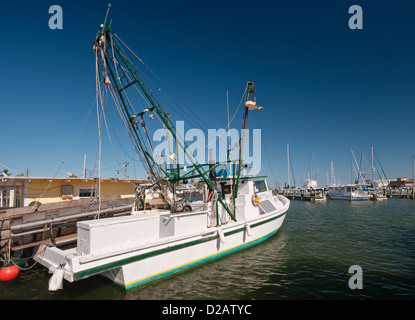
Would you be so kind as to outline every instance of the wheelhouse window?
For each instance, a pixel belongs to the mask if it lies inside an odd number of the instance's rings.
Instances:
[[[254,181],[254,190],[256,193],[261,192],[267,191],[267,189],[266,185],[265,180],[257,180],[259,181]]]

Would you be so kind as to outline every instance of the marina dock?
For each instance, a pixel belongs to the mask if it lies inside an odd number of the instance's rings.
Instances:
[[[324,189],[307,189],[301,188],[303,189],[286,189],[278,190],[277,193],[284,196],[285,197],[292,200],[298,200],[309,201],[313,202],[326,201],[326,193]]]
[[[306,189],[302,188],[298,189],[291,188],[289,189],[279,189],[274,191],[275,194],[279,194],[284,196],[291,200],[311,201],[313,202],[324,201],[326,200],[327,190],[325,189]],[[400,188],[391,188],[378,188],[368,193],[372,193],[372,197],[371,200],[377,201],[386,200],[390,198],[410,199],[415,200],[415,188],[410,187]]]
[[[385,195],[389,198],[393,198],[410,199],[415,200],[415,188],[413,187],[407,187],[403,188],[389,188],[385,189]]]
[[[122,198],[117,195],[103,197],[101,203],[96,202],[91,202],[90,199],[84,199],[46,204],[40,205],[37,209],[33,206],[7,209],[0,210],[0,249],[10,249],[13,251],[32,247],[47,243],[52,244],[62,244],[71,242],[76,240],[76,223],[79,221],[93,219],[99,215],[100,218],[125,215],[130,213],[134,202],[134,197]]]

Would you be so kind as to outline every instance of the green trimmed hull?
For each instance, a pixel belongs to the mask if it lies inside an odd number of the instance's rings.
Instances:
[[[236,224],[223,229],[225,241],[222,243],[219,236],[215,232],[210,235],[196,236],[188,241],[183,243],[171,244],[165,247],[138,255],[102,267],[112,269],[102,274],[127,290],[177,273],[200,265],[207,262],[233,253],[255,245],[264,241],[276,234],[282,224],[285,217],[286,211],[269,216],[265,219],[259,219],[250,223],[250,234],[249,236],[245,224]],[[84,277],[91,273],[96,273],[102,271],[101,267],[100,270],[90,270],[86,273],[76,275],[76,277]]]

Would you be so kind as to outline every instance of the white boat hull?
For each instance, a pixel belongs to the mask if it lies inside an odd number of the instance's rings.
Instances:
[[[248,247],[263,241],[270,237],[278,231],[285,217],[285,212],[278,215],[274,215],[260,221],[254,221],[250,226],[251,233],[250,237],[244,223],[227,228],[223,228],[224,242],[222,243],[217,231],[206,233],[189,238],[185,242],[181,241],[173,242],[169,243],[168,247],[160,248],[148,255],[144,254],[138,255],[132,258],[133,262],[123,265],[120,267],[104,273],[104,275],[112,280],[119,285],[127,289],[149,282],[198,265]]]
[[[158,213],[133,215],[126,217],[112,218],[78,223],[78,247],[68,250],[62,250],[55,247],[40,247],[40,253],[35,259],[55,273],[64,269],[63,277],[71,282],[83,279],[98,274],[102,274],[127,290],[132,288],[198,265],[259,243],[267,239],[276,233],[282,225],[289,206],[289,200],[281,196],[277,196],[274,200],[266,199],[272,202],[276,210],[270,211],[273,207],[255,208],[260,214],[240,220],[236,222],[229,222],[219,227],[208,227],[206,223],[208,212],[194,212],[176,215],[168,215],[163,212]],[[199,230],[193,231],[197,225],[203,225]],[[136,239],[147,239],[143,242],[134,242]],[[141,229],[136,227],[140,225]]]
[[[372,196],[351,196],[353,197],[347,196],[328,196],[328,199],[337,200],[341,200],[358,201],[366,201],[372,198],[370,197]]]

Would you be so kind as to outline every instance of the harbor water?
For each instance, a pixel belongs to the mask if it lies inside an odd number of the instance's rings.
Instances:
[[[73,283],[63,282],[63,290],[48,292],[48,282],[51,275],[41,265],[36,265],[29,270],[21,272],[15,280],[0,283],[0,299],[79,300],[83,299],[138,300],[225,300],[242,299],[246,300],[339,299],[366,299],[411,300],[415,298],[415,202],[407,199],[389,199],[385,201],[363,201],[355,202],[330,200],[322,203],[316,203],[301,201],[291,201],[291,205],[283,225],[277,234],[261,244],[152,283],[126,291],[100,275],[78,282]],[[349,280],[356,274],[348,272],[351,266],[359,266],[361,270],[361,288],[350,289]]]

